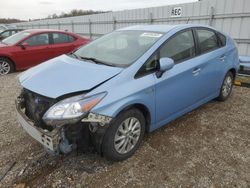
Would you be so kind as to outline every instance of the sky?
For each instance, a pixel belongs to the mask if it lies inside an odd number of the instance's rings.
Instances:
[[[55,14],[59,14],[62,12],[68,12],[73,9],[92,10],[97,10],[108,11],[106,10],[115,11],[120,10],[142,8],[160,6],[174,4],[190,2],[196,1],[198,0],[0,0],[0,18],[15,18],[24,20],[33,19],[45,18],[49,15]]]

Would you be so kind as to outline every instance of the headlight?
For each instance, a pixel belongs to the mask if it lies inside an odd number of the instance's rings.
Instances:
[[[77,119],[83,116],[84,115],[88,112],[95,106],[105,97],[106,93],[107,92],[103,92],[89,97],[85,97],[84,95],[80,95],[63,100],[59,102],[54,105],[44,114],[43,119],[46,122],[53,120],[58,120]]]

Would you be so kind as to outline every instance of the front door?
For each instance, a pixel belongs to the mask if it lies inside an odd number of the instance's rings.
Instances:
[[[32,66],[36,65],[52,58],[53,58],[53,52],[50,46],[49,37],[48,33],[44,33],[40,34],[34,35],[29,38],[23,42],[21,43],[25,46],[23,48],[20,46],[18,46],[19,50],[15,52],[14,57],[19,62],[17,63],[22,65],[22,68],[28,68]]]
[[[196,61],[195,60],[196,51],[194,39],[194,32],[190,29],[178,33],[167,41],[160,50],[159,58],[166,57],[172,58],[175,62],[175,66],[170,70],[166,72],[158,79],[155,75],[156,83],[156,100],[156,121],[157,123],[155,128],[157,128],[185,113],[186,111],[197,103],[203,95],[201,88],[206,84],[199,81],[203,75],[201,67],[202,62]]]

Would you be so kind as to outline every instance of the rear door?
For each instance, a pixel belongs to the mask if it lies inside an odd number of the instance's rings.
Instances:
[[[224,80],[225,72],[225,64],[228,60],[228,56],[226,47],[225,46],[225,41],[222,40],[224,39],[217,36],[219,36],[215,31],[211,29],[205,28],[196,28],[195,30],[198,46],[199,51],[199,55],[196,59],[200,62],[200,66],[199,67],[201,76],[200,77],[200,82],[204,84],[203,85],[200,90],[202,91],[203,95],[202,97],[204,98],[208,96],[215,95],[219,92],[221,85],[223,78]],[[219,35],[222,37],[223,37],[223,35]]]
[[[50,33],[52,40],[52,46],[51,46],[53,50],[54,54],[55,57],[64,54],[68,53],[74,50],[76,47],[74,43],[74,41],[77,39],[72,36],[68,34],[64,33],[56,32],[52,32],[54,33]]]
[[[177,34],[168,41],[166,43],[160,50],[160,57],[169,57],[173,59],[176,65],[170,70],[163,74],[162,78],[156,78],[156,120],[159,126],[170,121],[212,99],[219,95],[219,91],[224,74],[222,73],[224,70],[224,64],[227,60],[226,49],[220,43],[215,31],[205,28],[195,28],[197,29],[188,30]],[[197,47],[193,47],[195,43]]]
[[[28,68],[32,66],[36,65],[52,58],[53,56],[53,52],[50,46],[49,34],[47,33],[42,33],[38,34],[35,34],[31,36],[20,44],[25,46],[19,49],[21,50],[16,51],[15,54],[15,59],[18,59],[19,64],[21,64],[23,68]]]

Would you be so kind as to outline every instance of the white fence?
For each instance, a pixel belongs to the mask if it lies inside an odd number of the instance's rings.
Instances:
[[[45,28],[65,30],[71,31],[79,34],[93,38],[95,38],[112,31],[116,29],[132,25],[147,24],[175,24],[192,23],[210,25],[228,34],[235,39],[238,45],[239,53],[241,55],[250,55],[250,0],[204,0],[198,2],[150,8],[127,10],[93,15],[53,19],[26,22],[15,24],[20,28],[30,29],[31,28]]]

